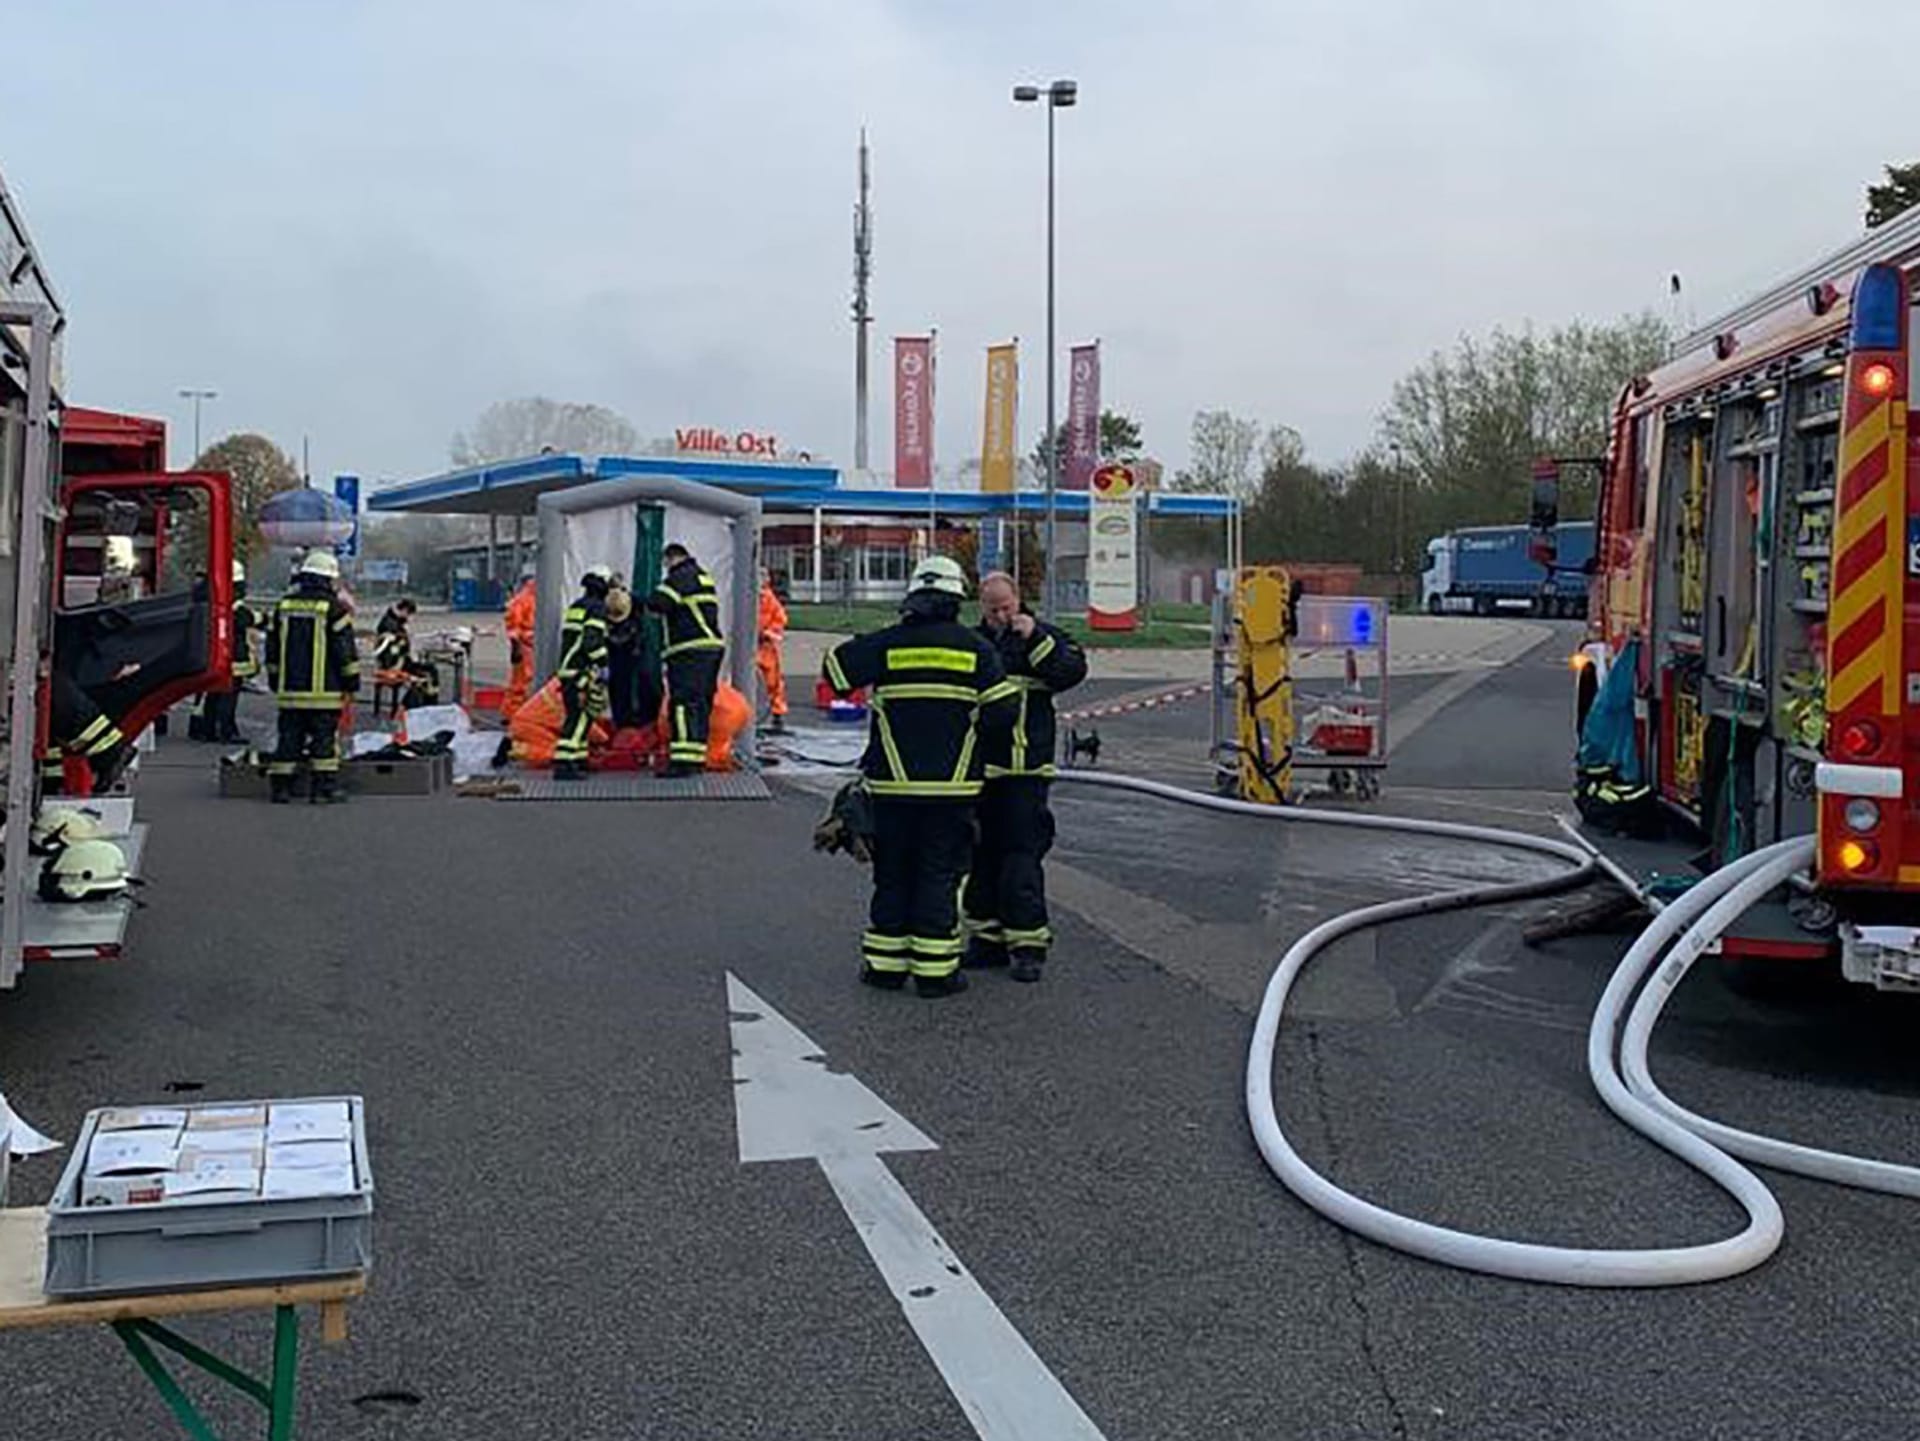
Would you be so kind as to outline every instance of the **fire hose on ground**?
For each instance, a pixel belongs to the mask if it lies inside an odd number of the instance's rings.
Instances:
[[[1663,1095],[1646,1062],[1651,1033],[1666,1003],[1691,966],[1743,912],[1808,864],[1812,838],[1798,838],[1763,848],[1706,876],[1656,915],[1620,962],[1594,1011],[1587,1038],[1588,1075],[1607,1107],[1632,1128],[1714,1181],[1746,1211],[1747,1225],[1734,1237],[1674,1248],[1590,1249],[1532,1243],[1450,1229],[1394,1212],[1344,1190],[1307,1164],[1285,1136],[1275,1109],[1275,1048],[1284,1011],[1295,981],[1313,959],[1345,935],[1389,922],[1553,894],[1587,884],[1599,871],[1591,856],[1571,843],[1509,830],[1411,818],[1259,805],[1123,775],[1063,770],[1061,782],[1141,794],[1210,810],[1280,822],[1378,830],[1494,846],[1561,861],[1567,870],[1545,878],[1466,888],[1375,903],[1325,921],[1294,941],[1273,971],[1257,1014],[1245,1072],[1246,1107],[1254,1138],[1269,1168],[1295,1196],[1336,1224],[1383,1245],[1447,1265],[1523,1280],[1570,1285],[1645,1287],[1691,1284],[1733,1277],[1767,1261],[1782,1241],[1785,1221],[1774,1195],[1742,1160],[1864,1189],[1920,1197],[1920,1168],[1826,1151],[1728,1127],[1688,1111]]]

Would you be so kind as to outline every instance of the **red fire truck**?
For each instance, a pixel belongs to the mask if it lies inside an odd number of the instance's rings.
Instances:
[[[1920,275],[1920,208],[1901,216],[1678,342],[1667,365],[1628,383],[1618,403],[1601,487],[1591,600],[1592,639],[1575,662],[1583,721],[1617,658],[1631,656],[1633,749],[1665,837],[1584,834],[1620,880],[1646,897],[1779,838],[1817,834],[1816,864],[1791,890],[1753,913],[1723,941],[1729,956],[1788,957],[1839,953],[1847,977],[1892,989],[1920,989],[1920,474],[1907,414],[1913,385],[1912,308]]]

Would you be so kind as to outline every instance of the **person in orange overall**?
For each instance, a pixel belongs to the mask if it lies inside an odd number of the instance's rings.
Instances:
[[[756,661],[762,687],[767,695],[770,715],[770,734],[784,734],[788,705],[782,666],[781,649],[788,620],[787,611],[772,584],[770,574],[762,568],[758,613],[758,641]]]
[[[530,567],[522,572],[520,585],[506,606],[504,621],[510,652],[510,673],[501,711],[502,719],[510,719],[528,697],[532,682],[536,637],[536,580],[534,571]]]

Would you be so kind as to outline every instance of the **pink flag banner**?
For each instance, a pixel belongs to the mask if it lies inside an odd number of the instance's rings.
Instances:
[[[1070,355],[1066,449],[1062,486],[1067,490],[1086,491],[1099,460],[1100,362],[1098,342],[1071,348]]]
[[[895,487],[900,488],[930,488],[932,479],[934,402],[932,337],[895,337]]]

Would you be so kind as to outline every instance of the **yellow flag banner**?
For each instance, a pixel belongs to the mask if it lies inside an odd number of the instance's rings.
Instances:
[[[1016,342],[988,347],[980,490],[984,493],[1012,493],[1016,487],[1018,365]]]

